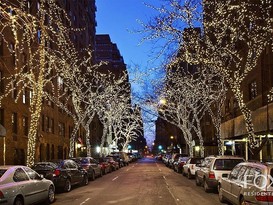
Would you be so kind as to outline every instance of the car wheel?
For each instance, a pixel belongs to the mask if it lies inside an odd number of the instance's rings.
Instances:
[[[208,192],[206,193],[210,192],[210,189],[207,183],[207,181],[208,180],[204,179],[204,186],[205,192]]]
[[[83,180],[82,185],[86,186],[84,185],[87,185],[89,183],[88,176],[86,175],[85,174]]]
[[[178,173],[181,173],[181,168],[178,167],[177,170]]]
[[[219,200],[222,204],[223,203],[226,201],[223,195],[223,191],[220,184],[219,186],[218,184],[218,194]]]
[[[103,171],[101,169],[100,171],[100,177],[104,176],[103,175]]]
[[[240,199],[240,203],[238,204],[243,205],[249,204],[245,201],[245,200],[243,196],[241,196]]]
[[[14,201],[13,205],[24,205],[23,199],[20,197],[16,197]]]
[[[193,178],[192,177],[190,170],[188,170],[187,177],[189,179]]]
[[[196,174],[195,178],[196,186],[200,186],[201,184],[201,183],[198,176]]]
[[[47,200],[49,204],[53,203],[55,200],[55,191],[53,187],[54,186],[50,186],[48,192],[48,200]]]
[[[94,181],[95,179],[95,175],[94,171],[92,171],[90,179],[92,180],[90,181]]]
[[[71,190],[71,183],[70,179],[66,179],[64,187],[64,191],[66,192],[70,192]]]

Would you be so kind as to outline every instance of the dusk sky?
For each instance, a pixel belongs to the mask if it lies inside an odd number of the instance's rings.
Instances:
[[[142,21],[147,22],[150,18],[156,12],[144,5],[144,1],[149,4],[155,5],[156,4],[154,0],[117,0],[113,1],[105,0],[96,0],[97,12],[96,11],[97,29],[97,34],[109,34],[112,42],[117,44],[119,50],[124,59],[130,74],[136,65],[140,66],[141,70],[146,73],[148,73],[152,76],[147,76],[144,78],[153,78],[153,73],[149,71],[154,67],[159,65],[159,61],[150,61],[153,57],[151,55],[153,47],[151,42],[146,42],[143,44],[139,45],[141,40],[141,35],[133,32],[140,29],[141,27],[137,20],[137,19]],[[151,144],[154,139],[154,131],[153,124],[147,123],[145,125],[145,135],[148,144]],[[137,91],[141,92],[141,86],[138,86],[137,83],[132,85],[134,92]]]

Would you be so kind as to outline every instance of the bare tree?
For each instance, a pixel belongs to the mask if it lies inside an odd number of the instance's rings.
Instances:
[[[254,152],[260,150],[264,143],[260,144],[255,138],[254,127],[252,121],[251,112],[247,107],[243,100],[242,83],[247,75],[257,66],[258,59],[264,49],[268,45],[272,47],[272,3],[270,0],[248,1],[234,1],[230,0],[224,1],[214,1],[204,0],[203,2],[192,0],[185,1],[177,0],[168,0],[161,8],[152,7],[160,13],[147,24],[143,24],[144,30],[148,35],[143,40],[152,40],[160,38],[166,38],[167,42],[161,51],[163,52],[172,47],[174,48],[173,52],[176,57],[180,54],[179,61],[194,64],[201,64],[214,69],[225,78],[235,97],[245,120],[251,150]],[[201,32],[187,32],[187,30],[193,31],[196,26],[200,26]]]
[[[17,1],[13,4],[9,1],[3,0],[0,5],[0,12],[1,20],[0,24],[1,30],[0,35],[10,54],[9,58],[14,68],[13,70],[7,63],[5,68],[8,74],[5,78],[7,82],[4,95],[1,96],[2,99],[12,93],[16,93],[15,100],[16,102],[22,94],[28,91],[30,98],[30,106],[29,108],[31,115],[30,127],[28,135],[27,160],[27,165],[31,165],[34,163],[35,149],[39,119],[42,107],[42,100],[44,96],[44,88],[48,85],[52,85],[52,80],[55,76],[52,71],[59,68],[57,62],[53,59],[60,58],[64,53],[71,61],[75,58],[74,54],[69,51],[74,48],[69,39],[69,28],[63,24],[63,20],[69,20],[64,11],[57,6],[54,2],[48,3],[44,1],[40,1],[40,6],[35,16],[28,13],[26,2]]]

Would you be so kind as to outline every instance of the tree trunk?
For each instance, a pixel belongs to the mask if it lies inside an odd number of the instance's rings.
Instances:
[[[76,135],[79,128],[80,123],[78,121],[75,125],[75,127],[73,129],[72,133],[70,137],[70,146],[69,155],[70,159],[72,157],[74,157],[75,147],[75,145]]]

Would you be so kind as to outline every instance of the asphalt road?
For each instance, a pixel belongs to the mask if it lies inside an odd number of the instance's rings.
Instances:
[[[114,204],[123,205],[195,205],[199,204],[206,205],[216,205],[220,204],[217,193],[206,193],[202,187],[197,187],[195,184],[195,180],[190,180],[168,168],[161,162],[159,162],[152,158],[144,158],[136,162],[131,164],[116,171],[90,182],[87,186],[73,187],[72,191],[68,193],[58,193],[56,196],[56,201],[52,204],[57,205],[109,205]]]

